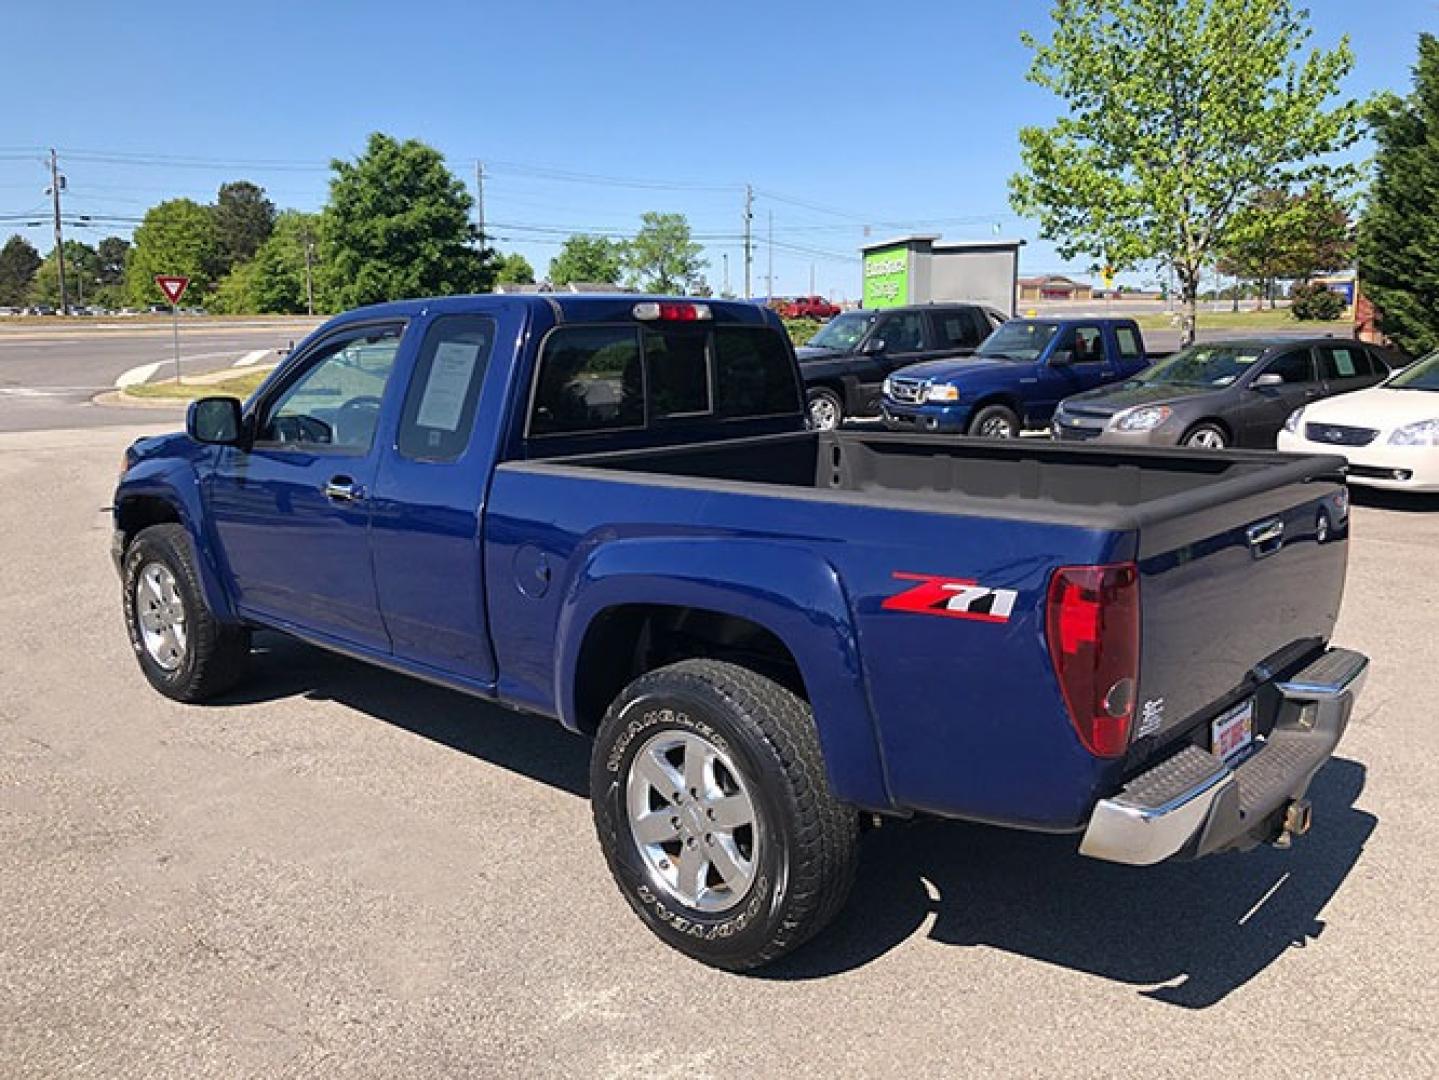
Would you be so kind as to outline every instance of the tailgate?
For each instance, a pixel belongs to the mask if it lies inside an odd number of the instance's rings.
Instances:
[[[1258,684],[1293,670],[1329,641],[1339,611],[1346,569],[1349,522],[1342,458],[1276,459],[1273,466],[1201,493],[1203,505],[1188,497],[1157,504],[1139,527],[1141,622],[1140,688],[1134,724],[1137,757],[1178,738],[1221,709],[1248,696]]]

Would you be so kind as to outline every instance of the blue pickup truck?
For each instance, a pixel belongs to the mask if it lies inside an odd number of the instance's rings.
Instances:
[[[1149,364],[1140,330],[1134,320],[1106,318],[1012,319],[995,330],[970,357],[922,362],[899,369],[884,380],[882,391],[882,417],[889,430],[961,434],[995,438],[1017,437],[1023,429],[1047,427],[1059,402],[1070,396],[1133,377]]]
[[[274,631],[500,704],[548,716],[592,740],[591,795],[597,835],[615,882],[643,921],[668,944],[719,968],[749,969],[781,956],[817,932],[841,907],[854,872],[860,826],[922,813],[1074,835],[1085,855],[1139,865],[1288,841],[1309,829],[1308,784],[1339,742],[1368,661],[1330,643],[1346,571],[1349,520],[1342,457],[949,441],[909,435],[809,430],[797,359],[775,315],[748,303],[582,295],[458,297],[384,304],[335,317],[298,346],[247,402],[216,396],[191,405],[185,432],[140,440],[127,450],[114,499],[114,543],[126,625],[141,672],[159,693],[190,703],[221,696],[245,676],[253,630]]]

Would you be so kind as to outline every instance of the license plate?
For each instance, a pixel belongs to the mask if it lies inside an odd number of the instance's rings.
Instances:
[[[1253,743],[1253,725],[1254,703],[1250,699],[1211,722],[1211,747],[1214,754],[1226,761],[1232,760]]]

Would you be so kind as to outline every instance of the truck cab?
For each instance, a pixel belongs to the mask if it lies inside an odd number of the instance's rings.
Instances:
[[[1013,319],[997,329],[968,357],[917,363],[894,371],[883,383],[883,420],[889,430],[960,434],[1002,438],[1016,436],[1024,429],[1046,427],[1062,399],[1131,377],[1150,364],[1140,330],[1131,318]]]

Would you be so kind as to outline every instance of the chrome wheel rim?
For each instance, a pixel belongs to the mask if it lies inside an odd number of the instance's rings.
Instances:
[[[824,430],[833,430],[839,425],[839,408],[832,398],[825,396],[817,396],[809,401],[809,413],[812,425],[815,429]]]
[[[1204,428],[1192,433],[1187,442],[1190,447],[1209,449],[1221,449],[1225,447],[1225,442],[1221,433],[1214,429]]]
[[[1013,426],[1006,418],[999,416],[991,416],[982,423],[979,433],[981,437],[994,438],[1013,438]]]
[[[143,566],[137,577],[135,588],[135,605],[142,644],[149,658],[166,672],[173,672],[183,664],[186,655],[187,633],[185,610],[173,573],[164,563],[152,562]]]
[[[686,907],[708,913],[725,912],[743,900],[756,874],[763,833],[756,809],[742,776],[730,757],[707,739],[688,731],[667,730],[651,737],[638,751],[629,767],[626,783],[626,810],[630,831],[647,874],[656,886]]]

